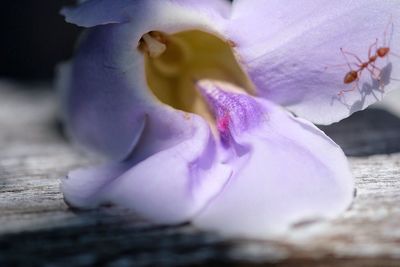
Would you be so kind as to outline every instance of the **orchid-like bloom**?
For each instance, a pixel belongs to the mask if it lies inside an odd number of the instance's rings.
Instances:
[[[327,124],[338,121],[382,98],[384,94],[396,87],[396,78],[400,78],[400,59],[395,53],[400,53],[400,36],[396,30],[400,23],[400,5],[398,0],[302,0],[236,0],[232,3],[221,0],[89,0],[74,8],[67,8],[62,11],[67,21],[88,29],[82,37],[73,61],[62,69],[62,95],[66,122],[73,140],[111,159],[105,165],[71,172],[61,183],[66,202],[77,208],[94,208],[108,203],[130,209],[149,221],[160,224],[177,224],[190,221],[197,227],[235,237],[265,238],[286,233],[293,224],[310,219],[335,217],[348,208],[353,198],[353,180],[345,155],[335,143],[311,123]]]

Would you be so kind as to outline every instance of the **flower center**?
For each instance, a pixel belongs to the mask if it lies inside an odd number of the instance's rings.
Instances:
[[[206,102],[202,95],[196,88],[196,82],[204,79],[221,81],[230,83],[250,94],[254,93],[252,84],[236,59],[232,49],[233,43],[211,34],[197,30],[190,30],[169,35],[158,31],[152,31],[142,36],[137,48],[144,54],[145,60],[146,77],[149,87],[153,93],[160,101],[173,107],[188,112],[195,113],[201,116],[211,123],[215,125],[215,119]]]

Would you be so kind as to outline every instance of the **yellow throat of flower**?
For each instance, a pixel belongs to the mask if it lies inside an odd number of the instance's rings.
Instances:
[[[193,113],[200,115],[208,121],[213,123],[214,119],[201,95],[195,87],[195,82],[204,79],[218,80],[231,83],[243,89],[246,93],[253,94],[253,88],[252,84],[240,66],[236,59],[232,49],[233,43],[222,39],[214,35],[198,30],[191,30],[177,33],[170,35],[156,31],[149,32],[142,37],[137,48],[144,54],[145,62],[146,77],[149,87],[155,96],[162,102],[180,110]]]

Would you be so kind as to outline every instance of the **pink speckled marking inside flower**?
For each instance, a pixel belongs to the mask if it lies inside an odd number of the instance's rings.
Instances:
[[[237,88],[233,85],[227,83],[209,80],[201,80],[196,83],[197,87],[204,97],[213,113],[216,121],[218,131],[223,145],[228,146],[231,138],[231,132],[234,132],[239,135],[241,132],[246,131],[258,125],[264,117],[264,112],[257,102],[246,94],[240,93],[239,88]]]

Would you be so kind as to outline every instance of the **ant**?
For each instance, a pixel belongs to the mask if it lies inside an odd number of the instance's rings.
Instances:
[[[345,58],[346,62],[350,69],[350,71],[345,74],[343,81],[344,84],[349,84],[354,83],[354,86],[350,89],[344,89],[337,94],[342,97],[344,93],[353,91],[358,88],[358,83],[362,74],[365,69],[371,73],[371,77],[376,80],[380,83],[380,87],[383,92],[384,86],[382,79],[382,69],[378,68],[375,64],[378,58],[384,58],[388,56],[391,51],[390,47],[386,45],[386,37],[388,30],[390,24],[393,28],[393,22],[391,18],[385,30],[384,35],[384,41],[382,47],[378,47],[378,39],[369,47],[368,54],[368,61],[363,61],[355,54],[350,52],[344,51],[342,47],[340,49],[342,53]],[[349,55],[355,58],[358,62],[357,66],[358,68],[353,70],[346,55]],[[375,46],[375,51],[373,55],[372,51]]]

